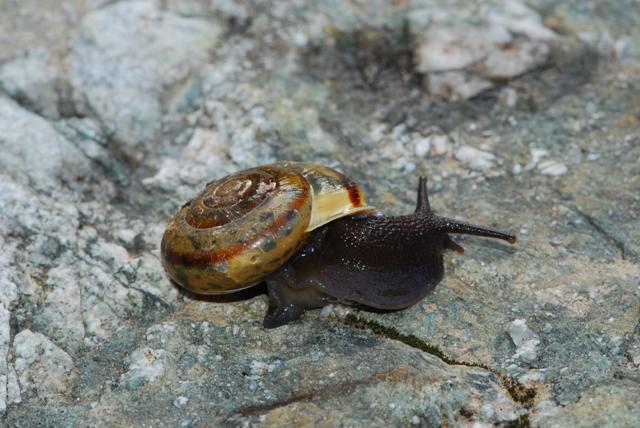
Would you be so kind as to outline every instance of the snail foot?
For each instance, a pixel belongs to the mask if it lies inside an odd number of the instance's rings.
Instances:
[[[269,298],[269,305],[266,316],[263,321],[263,326],[268,329],[278,327],[300,318],[307,309],[312,309],[321,307],[327,304],[329,296],[316,290],[311,284],[305,285],[296,284],[294,289],[282,281],[276,279],[266,280]]]
[[[304,312],[304,309],[298,308],[294,306],[274,307],[270,305],[266,315],[263,321],[263,327],[267,329],[275,328],[296,320],[300,318]]]

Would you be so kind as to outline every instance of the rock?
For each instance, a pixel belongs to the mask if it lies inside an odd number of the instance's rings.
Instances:
[[[415,58],[417,71],[428,75],[430,92],[453,99],[468,99],[493,86],[492,80],[513,78],[543,63],[550,52],[550,44],[555,38],[554,33],[543,25],[540,15],[519,0],[493,0],[474,4],[462,1],[446,2],[426,2],[415,8],[409,15],[411,31],[416,41]]]
[[[18,382],[18,378],[13,365],[10,365],[9,368],[7,384],[7,404],[19,404],[22,400],[20,389]]]
[[[75,274],[67,267],[61,266],[50,270],[46,282],[50,290],[46,295],[43,306],[43,310],[36,316],[35,321],[38,328],[68,353],[73,355],[82,346],[85,334],[82,316],[82,298]]]
[[[144,347],[134,351],[129,358],[129,367],[127,371],[121,375],[120,382],[129,389],[136,389],[145,383],[152,382],[164,374],[165,370],[164,360],[163,356],[165,351],[161,349],[152,349],[148,347]]]
[[[17,2],[5,2],[0,17],[0,42],[3,48],[0,52],[0,63],[4,64],[23,55],[26,50],[39,49],[45,48],[57,56],[63,55],[68,48],[68,39],[84,10],[91,4],[97,8],[101,0],[92,0],[88,2],[77,0],[70,0],[65,2],[63,7],[59,7],[60,3],[55,0],[24,0]],[[28,71],[38,73],[37,69]]]
[[[29,257],[30,262],[38,266],[49,266],[59,260],[62,256],[76,245],[76,233],[78,225],[78,212],[75,206],[65,201],[66,197],[56,187],[51,187],[58,197],[54,198],[44,195],[37,195],[32,189],[25,185],[18,184],[8,177],[0,183],[0,208],[6,216],[3,220],[1,228],[24,239],[22,243]],[[18,255],[7,251],[3,260],[15,262]],[[9,281],[18,286],[18,294],[20,285],[24,285],[26,281]],[[47,180],[44,184],[47,188],[52,185],[54,180]]]
[[[70,64],[70,80],[74,90],[79,110],[90,116],[96,116],[114,129],[114,135],[125,144],[133,147],[142,139],[157,137],[162,125],[162,113],[169,99],[164,99],[159,89],[173,87],[176,91],[192,74],[205,59],[217,40],[221,30],[214,22],[193,18],[183,18],[160,9],[157,2],[150,0],[140,0],[109,5],[88,14],[83,20],[71,45]]]
[[[447,97],[452,101],[470,98],[494,86],[491,82],[480,77],[471,75],[461,72],[453,71],[445,72],[433,73],[428,76],[427,85],[428,92],[435,95]]]
[[[42,118],[25,110],[14,102],[0,95],[0,133],[2,137],[2,149],[0,153],[0,164],[4,174],[9,174],[19,182],[38,190],[52,191],[63,180],[73,181],[80,180],[90,174],[89,164],[78,149],[54,130],[52,125]]]
[[[12,281],[7,278],[8,267],[7,258],[0,258],[0,267],[4,269],[0,273],[0,290],[2,290],[2,293],[0,293],[0,307],[8,310],[9,309],[13,308],[18,298],[18,293],[16,284]],[[4,239],[0,236],[0,243]],[[6,249],[8,246],[7,244],[4,248]],[[6,251],[5,256],[7,255],[8,251]],[[1,204],[0,208],[4,208]]]
[[[98,238],[94,229],[85,228],[80,245],[83,259],[79,266],[81,274],[78,279],[78,283],[82,297],[82,313],[85,329],[85,344],[92,345],[98,340],[108,337],[116,331],[121,323],[121,318],[129,313],[143,313],[146,309],[143,304],[147,298],[151,304],[168,308],[177,297],[177,291],[170,283],[165,281],[162,267],[157,256],[148,254],[138,257],[132,257],[125,248],[118,244]],[[160,239],[160,235],[155,235],[154,243]]]
[[[547,427],[562,427],[574,425],[581,425],[587,422],[594,426],[633,426],[640,418],[640,412],[634,398],[640,394],[640,388],[637,381],[623,380],[606,384],[593,389],[584,394],[577,403],[563,408],[551,416],[542,418],[536,421],[536,426]]]
[[[184,407],[188,402],[188,398],[183,396],[179,396],[174,399],[173,404],[175,407],[180,408]]]
[[[512,340],[516,346],[516,352],[514,356],[521,359],[529,364],[537,358],[537,348],[540,343],[540,337],[528,327],[525,319],[515,319],[510,326],[508,332]]]
[[[61,93],[62,89],[62,82],[57,64],[53,63],[50,54],[42,49],[28,51],[25,56],[0,66],[0,86],[12,99],[20,99],[22,103],[28,105],[40,114],[49,118],[56,119],[60,116],[58,108],[62,103]]]
[[[549,156],[549,151],[545,149],[532,147],[530,150],[531,160],[524,168],[527,171],[531,171],[535,169],[538,165],[543,157]]]
[[[627,349],[625,353],[628,363],[628,367],[632,369],[640,369],[640,322],[628,341]]]
[[[320,317],[327,318],[344,318],[353,312],[351,308],[338,304],[331,304],[323,307],[320,313]]]
[[[515,420],[523,411],[523,407],[511,398],[504,385],[494,374],[481,368],[447,364],[435,357],[392,340],[381,338],[369,331],[362,331],[331,322],[297,324],[266,334],[260,325],[261,309],[250,302],[213,306],[193,302],[172,322],[152,325],[144,336],[146,345],[135,350],[127,357],[128,369],[119,379],[119,386],[97,402],[90,413],[75,421],[100,420],[107,423],[115,417],[109,410],[129,402],[117,416],[119,421],[140,421],[140,409],[154,404],[132,399],[137,396],[153,397],[166,411],[144,416],[147,423],[180,424],[187,408],[191,415],[200,415],[208,409],[208,423],[216,425],[226,421],[234,425],[249,424],[285,425],[297,418],[297,423],[308,424],[328,419],[354,422],[371,419],[410,423],[417,414],[421,422],[438,424],[445,420],[463,424],[470,420],[490,424]],[[129,350],[116,346],[118,338],[109,341],[111,350],[128,355]],[[107,374],[108,361],[98,360],[101,373]],[[216,358],[216,352],[224,353],[224,359]],[[255,360],[247,355],[263,357]],[[121,336],[130,334],[125,329]],[[168,409],[165,403],[174,403]]]
[[[430,151],[432,142],[431,143],[431,139],[427,138],[419,138],[415,143],[415,149],[414,149],[416,156],[420,157],[424,157]]]
[[[0,305],[0,415],[3,415],[6,410],[8,402],[9,401],[7,388],[9,376],[8,356],[10,347],[10,341],[11,337],[10,332],[10,313],[4,306]]]
[[[624,2],[603,2],[597,13],[585,2],[462,1],[458,0],[287,2],[267,1],[255,8],[245,2],[190,0],[79,1],[24,0],[3,3],[0,19],[0,276],[0,406],[6,426],[201,426],[325,425],[340,422],[352,426],[497,426],[636,425],[637,370],[640,364],[640,251],[638,118],[640,11]],[[285,159],[312,161],[337,168],[363,186],[370,203],[390,216],[414,210],[417,176],[426,175],[434,212],[517,234],[516,246],[472,236],[453,236],[466,253],[444,253],[445,275],[436,288],[412,307],[390,313],[337,305],[309,312],[299,321],[267,332],[261,325],[268,303],[260,286],[232,296],[204,298],[179,291],[164,274],[158,251],[165,225],[172,214],[210,180],[249,166]]]
[[[561,163],[554,160],[546,160],[539,163],[537,167],[542,174],[556,177],[562,175],[567,174],[568,170],[567,166]]]
[[[451,150],[451,146],[449,140],[449,138],[445,135],[433,135],[431,139],[433,147],[432,149],[435,155],[442,155],[447,154]]]
[[[174,190],[182,182],[188,183],[194,186],[199,185],[226,170],[225,159],[229,155],[228,138],[217,131],[199,128],[195,130],[189,142],[182,152],[179,159],[168,158],[164,160],[158,172],[154,176],[143,179],[143,185],[151,187],[157,187],[164,190]]]
[[[457,160],[464,163],[472,169],[479,170],[487,170],[495,166],[495,163],[497,159],[495,155],[489,152],[477,149],[468,145],[464,145],[457,150],[454,155]]]
[[[506,107],[511,108],[515,107],[518,101],[518,93],[516,89],[508,87],[504,87],[500,92],[499,97],[499,102]]]
[[[21,394],[28,396],[32,395],[41,400],[56,400],[70,392],[69,386],[73,385],[76,375],[73,361],[70,356],[52,342],[44,335],[27,330],[23,330],[14,337],[13,344],[13,353],[15,361],[15,368],[19,383]]]

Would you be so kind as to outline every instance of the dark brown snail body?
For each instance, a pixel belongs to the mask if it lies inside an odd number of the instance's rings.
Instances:
[[[449,233],[469,234],[502,239],[515,244],[515,236],[437,216],[430,210],[425,177],[420,178],[416,212],[410,215],[388,217],[367,205],[365,195],[359,186],[335,170],[309,163],[283,162],[246,170],[212,182],[195,198],[183,206],[168,226],[161,243],[161,255],[164,266],[170,277],[181,286],[199,294],[222,294],[231,293],[264,281],[268,286],[269,308],[263,324],[268,328],[278,327],[300,317],[306,309],[317,308],[332,303],[358,304],[380,309],[401,309],[413,305],[434,288],[444,276],[443,253],[446,249],[463,252],[462,248],[450,239]]]

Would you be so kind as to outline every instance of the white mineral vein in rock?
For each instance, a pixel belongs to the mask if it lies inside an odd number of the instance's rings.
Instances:
[[[320,313],[320,318],[329,318],[333,317],[340,318],[344,318],[352,312],[351,308],[343,305],[337,304],[330,304],[323,307]]]
[[[545,369],[537,369],[533,370],[530,370],[526,373],[522,375],[518,378],[518,381],[523,384],[527,384],[535,382],[543,382],[545,379]]]
[[[255,360],[251,362],[251,374],[256,376],[260,376],[264,374],[268,371],[269,365],[266,363],[261,361]]]
[[[525,319],[516,319],[511,324],[508,330],[509,335],[516,346],[515,356],[528,363],[534,361],[537,357],[537,348],[540,342],[539,336],[527,326]]]

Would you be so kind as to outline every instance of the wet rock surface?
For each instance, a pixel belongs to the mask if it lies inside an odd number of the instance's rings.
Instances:
[[[633,426],[639,418],[636,401],[640,386],[640,192],[640,13],[634,2],[465,1],[357,2],[95,1],[55,3],[34,0],[0,4],[0,80],[0,369],[0,413],[7,426],[127,426],[285,426],[289,425],[406,426],[592,426]],[[412,211],[418,174],[428,175],[432,207],[439,213],[514,232],[519,242],[513,247],[472,237],[456,238],[467,253],[445,255],[446,277],[434,292],[410,309],[389,314],[337,307],[310,312],[300,321],[268,332],[261,327],[267,297],[258,291],[231,303],[200,301],[175,289],[162,270],[157,249],[169,215],[211,179],[239,169],[281,159],[306,160],[337,167],[362,184],[371,203],[391,215]],[[449,56],[433,56],[435,43]]]

